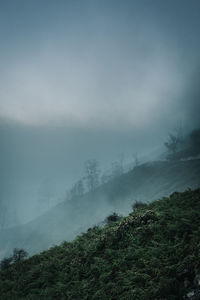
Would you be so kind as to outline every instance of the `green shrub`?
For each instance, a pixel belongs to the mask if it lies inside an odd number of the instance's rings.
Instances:
[[[113,212],[113,213],[106,217],[105,222],[105,223],[109,224],[110,223],[119,221],[121,219],[121,215],[120,217],[117,213]]]
[[[140,201],[136,201],[132,204],[132,208],[133,210],[143,208],[147,206],[146,204]]]

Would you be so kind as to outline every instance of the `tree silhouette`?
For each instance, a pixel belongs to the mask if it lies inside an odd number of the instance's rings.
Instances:
[[[87,160],[85,163],[85,177],[88,189],[90,191],[94,190],[98,185],[99,183],[99,176],[100,172],[99,167],[99,163],[95,160]]]

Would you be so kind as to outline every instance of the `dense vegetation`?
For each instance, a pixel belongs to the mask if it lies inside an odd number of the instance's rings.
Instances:
[[[145,206],[139,206],[128,216],[117,221],[109,222],[103,227],[93,227],[70,243],[66,242],[23,261],[16,262],[0,273],[0,291],[1,299],[95,299],[150,299],[154,300],[175,299],[199,299],[200,289],[200,189],[193,191],[189,190],[183,193],[174,193],[168,198],[164,198]]]

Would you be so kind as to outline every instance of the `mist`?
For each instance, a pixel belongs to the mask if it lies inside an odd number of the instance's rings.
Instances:
[[[89,159],[97,159],[103,172],[109,169],[113,161],[119,161],[122,156],[124,165],[129,166],[133,160],[133,154],[137,153],[141,163],[146,161],[160,158],[168,133],[172,131],[181,123],[185,134],[199,126],[199,61],[200,45],[199,30],[200,26],[199,13],[200,5],[198,1],[145,1],[58,1],[24,1],[20,0],[15,3],[0,1],[0,40],[2,47],[0,57],[0,99],[1,181],[0,186],[2,202],[13,217],[7,221],[7,227],[28,222],[67,198],[67,192],[76,181],[84,175],[84,162]],[[39,194],[40,188],[46,181],[51,186],[52,192],[50,205],[41,202]]]

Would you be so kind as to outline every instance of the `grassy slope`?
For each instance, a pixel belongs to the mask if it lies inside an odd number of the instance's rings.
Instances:
[[[199,292],[198,287],[194,282],[195,277],[200,273],[200,189],[193,191],[188,191],[181,193],[175,193],[168,198],[161,199],[133,212],[119,222],[113,223],[102,228],[96,227],[90,229],[70,243],[64,242],[61,246],[57,246],[32,257],[23,262],[13,265],[6,271],[0,274],[0,291],[1,299],[98,299],[139,299],[165,300],[182,299],[184,295],[191,291]]]
[[[134,200],[149,201],[170,195],[173,191],[183,191],[188,188],[197,188],[200,184],[200,159],[195,160],[171,162],[162,162],[160,161],[141,165],[135,168],[131,171],[101,186],[93,192],[76,199],[70,203],[66,201],[60,204],[35,220],[25,225],[10,229],[0,232],[0,257],[3,257],[13,250],[14,247],[22,247],[32,254],[45,249],[64,240],[71,240],[78,234],[84,231],[89,227],[100,222],[112,211],[118,211],[119,213],[128,214],[134,201]]]

